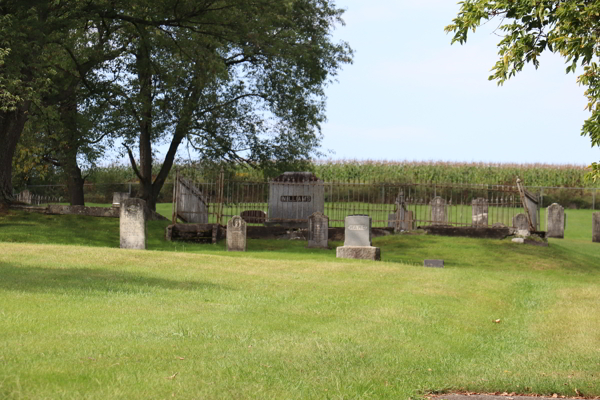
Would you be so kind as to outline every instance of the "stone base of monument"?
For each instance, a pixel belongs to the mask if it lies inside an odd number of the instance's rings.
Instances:
[[[360,259],[376,261],[380,261],[381,259],[380,248],[371,246],[345,246],[341,247],[336,247],[336,258],[355,259]]]

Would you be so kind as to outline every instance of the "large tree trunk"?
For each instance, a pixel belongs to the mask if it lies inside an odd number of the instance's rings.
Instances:
[[[68,165],[65,165],[65,172],[67,175],[67,185],[69,193],[70,203],[72,205],[85,205],[84,198],[84,184],[85,180],[82,176],[81,170],[78,166],[76,160],[69,161],[68,160]]]
[[[77,100],[73,91],[71,96],[61,104],[60,111],[61,112],[60,119],[68,142],[62,152],[60,163],[64,170],[67,176],[67,184],[69,195],[71,205],[85,205],[84,198],[84,183],[85,179],[82,177],[82,173],[77,161],[77,156],[79,152],[81,136],[78,130],[77,119],[78,112],[77,109]]]
[[[0,204],[6,204],[12,201],[12,162],[16,147],[27,119],[27,113],[30,103],[24,101],[16,110],[8,112],[0,112],[0,142],[3,146],[0,150]]]

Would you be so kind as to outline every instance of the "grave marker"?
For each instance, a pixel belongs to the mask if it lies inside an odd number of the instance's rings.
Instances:
[[[234,216],[227,224],[227,251],[246,251],[247,241],[246,232],[247,234],[247,225],[245,221],[239,216]]]
[[[307,218],[315,212],[319,212],[324,213],[324,188],[323,181],[319,179],[313,174],[309,172],[285,172],[285,173],[273,179],[269,184],[268,219],[267,224],[278,224],[289,227],[307,228]]]
[[[548,207],[546,215],[547,217],[547,232],[546,237],[551,238],[564,238],[565,220],[564,208],[556,203],[554,203]]]
[[[147,215],[146,210],[146,204],[144,200],[136,198],[124,199],[120,206],[120,248],[125,249],[146,249],[146,219]]]
[[[488,200],[484,198],[478,198],[472,200],[472,225],[476,227],[488,227]]]
[[[381,260],[380,248],[372,246],[371,235],[371,227],[372,219],[367,215],[354,215],[345,217],[345,239],[343,247],[336,247],[336,258],[363,259],[377,261]]]
[[[438,268],[444,268],[444,260],[424,260],[424,265],[425,267]]]
[[[308,219],[308,248],[319,248],[328,249],[328,241],[329,219],[325,214],[318,212],[314,212]]]
[[[529,230],[529,223],[526,215],[522,213],[518,214],[513,217],[513,227],[517,229],[518,230]]]
[[[432,199],[430,204],[431,206],[431,225],[447,225],[447,219],[446,200],[438,196],[437,196]]]

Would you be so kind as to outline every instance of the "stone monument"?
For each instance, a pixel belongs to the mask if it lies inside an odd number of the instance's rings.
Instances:
[[[187,223],[208,223],[208,201],[202,192],[192,181],[180,177],[177,182],[176,193],[176,203],[177,216],[183,221]]]
[[[488,200],[484,198],[478,198],[472,200],[472,225],[476,227],[488,227]]]
[[[246,251],[246,237],[247,225],[245,221],[239,216],[234,216],[227,224],[227,251]]]
[[[308,219],[308,248],[319,248],[328,249],[328,239],[329,219],[325,214],[318,212],[314,212]]]
[[[319,212],[324,213],[324,182],[309,172],[285,172],[285,173],[273,179],[269,184],[268,215],[268,220],[266,225],[273,225],[278,224],[286,227],[295,228],[307,228],[307,218],[315,212]]]
[[[593,216],[593,237],[592,241],[598,243],[600,243],[600,213],[594,213]]]
[[[146,204],[144,200],[136,198],[124,199],[120,206],[120,248],[125,249],[138,249],[142,250],[146,249],[146,218],[147,220]]]
[[[518,230],[529,230],[529,223],[527,217],[524,213],[516,214],[513,218],[513,228],[515,228]]]
[[[371,217],[367,215],[354,215],[345,217],[345,239],[343,247],[336,247],[336,258],[363,259],[378,261],[381,259],[380,252],[380,248],[374,247],[372,245],[371,231],[372,221]]]
[[[547,230],[546,237],[551,238],[564,238],[565,220],[564,208],[556,203],[554,203],[548,207],[546,215],[547,219]]]
[[[113,195],[112,207],[120,207],[121,203],[126,199],[130,199],[130,194],[127,192],[114,192]]]
[[[432,199],[430,204],[431,206],[431,225],[446,225],[447,223],[446,200],[438,196],[437,196]]]

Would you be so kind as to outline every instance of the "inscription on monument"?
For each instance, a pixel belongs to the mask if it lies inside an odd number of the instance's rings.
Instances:
[[[371,233],[371,229],[372,221],[370,216],[366,215],[355,215],[345,217],[345,239],[344,246],[372,246]]]
[[[310,196],[281,196],[280,199],[281,202],[310,202],[312,201],[312,197]]]
[[[239,216],[234,216],[227,224],[227,251],[246,251],[246,241],[247,225],[245,221]]]
[[[127,199],[123,200],[120,206],[120,248],[127,249],[146,249],[146,204],[144,200],[135,198],[133,199]]]

